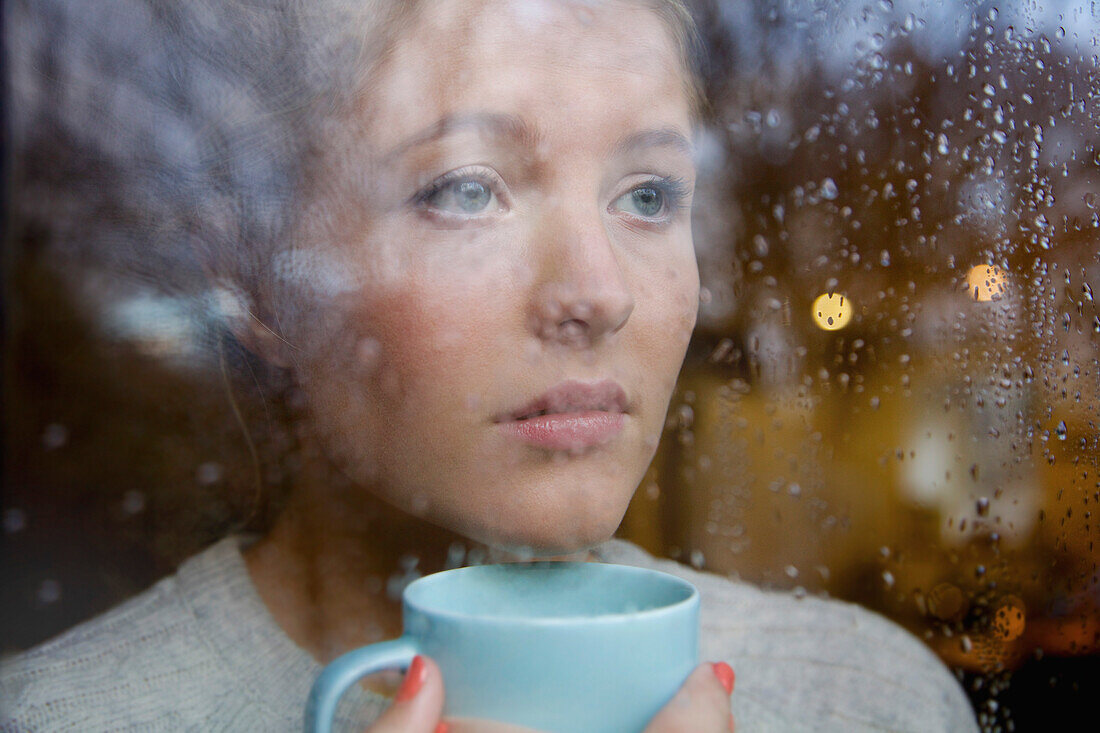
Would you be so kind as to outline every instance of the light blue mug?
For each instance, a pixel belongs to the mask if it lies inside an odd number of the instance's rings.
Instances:
[[[539,562],[467,567],[426,576],[410,584],[403,593],[404,636],[348,652],[325,667],[312,688],[306,716],[306,733],[329,733],[339,697],[362,677],[377,671],[407,668],[415,654],[428,655],[439,664],[445,683],[445,716],[483,718],[525,726],[550,733],[627,733],[640,730],[670,700],[698,662],[698,591],[685,580],[655,570],[598,563]]]

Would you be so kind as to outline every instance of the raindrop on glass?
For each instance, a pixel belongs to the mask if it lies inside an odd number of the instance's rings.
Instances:
[[[221,480],[223,473],[223,468],[219,463],[213,462],[205,462],[196,468],[196,480],[200,485],[207,486],[214,484]]]
[[[13,534],[19,532],[25,528],[26,524],[26,516],[23,510],[16,508],[9,508],[3,512],[2,520],[0,520],[3,530],[7,534]]]
[[[65,445],[69,439],[69,432],[66,426],[58,423],[52,423],[45,428],[42,437],[42,442],[45,449],[50,450],[56,449]]]
[[[62,588],[58,581],[51,579],[46,579],[41,582],[36,592],[36,598],[39,603],[43,605],[47,605],[52,604],[60,600],[62,593]]]
[[[122,511],[128,515],[135,515],[141,512],[145,509],[146,503],[145,495],[141,492],[136,490],[129,490],[124,496],[122,502]]]

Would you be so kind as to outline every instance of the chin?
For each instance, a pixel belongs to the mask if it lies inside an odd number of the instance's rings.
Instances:
[[[587,514],[583,517],[572,516],[572,513],[546,518],[534,524],[529,517],[511,527],[491,527],[479,537],[472,537],[491,547],[522,558],[548,558],[584,552],[610,539],[618,528],[625,510],[625,505],[622,511],[595,516]]]

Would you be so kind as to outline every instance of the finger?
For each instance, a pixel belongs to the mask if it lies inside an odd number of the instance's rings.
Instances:
[[[438,667],[429,657],[418,655],[412,661],[403,682],[390,706],[369,729],[366,733],[436,733],[442,713],[444,698],[443,680]]]
[[[713,664],[707,663],[697,667],[687,679],[669,703],[662,708],[645,729],[645,733],[672,733],[682,731],[696,731],[700,733],[726,733],[732,730],[733,723],[731,714],[730,699],[733,683],[732,669],[724,663]]]

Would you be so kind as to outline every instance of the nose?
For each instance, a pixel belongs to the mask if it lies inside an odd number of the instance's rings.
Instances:
[[[542,341],[580,347],[588,347],[625,326],[634,308],[634,298],[613,243],[598,210],[580,213],[577,207],[569,208],[562,206],[543,218],[536,234],[538,269],[532,308],[532,327]]]

